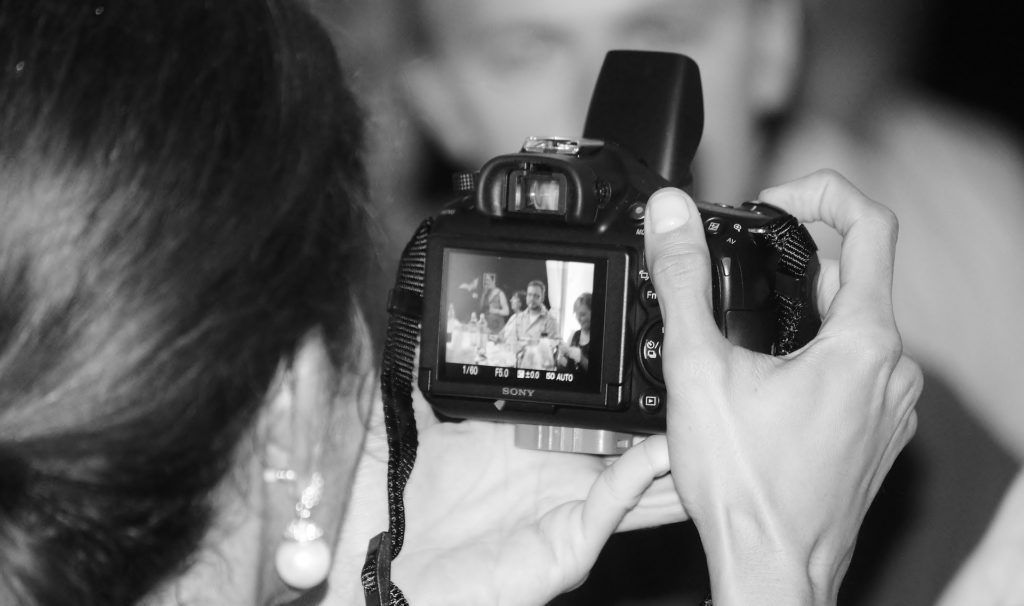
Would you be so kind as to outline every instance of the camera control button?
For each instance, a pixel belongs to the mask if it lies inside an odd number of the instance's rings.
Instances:
[[[642,332],[639,342],[640,365],[655,381],[664,382],[662,363],[662,346],[664,335],[664,324],[660,320],[653,323]]]
[[[651,281],[647,281],[640,287],[640,298],[641,304],[648,308],[656,308],[658,305],[658,296]]]
[[[716,236],[723,232],[725,228],[723,221],[717,217],[710,217],[705,222],[705,231],[710,236]]]
[[[638,406],[643,413],[654,414],[661,410],[664,400],[664,395],[658,391],[652,390],[645,390],[639,397],[637,402]]]
[[[740,207],[744,209],[759,215],[771,218],[776,218],[786,216],[786,212],[772,205],[758,201],[751,201],[749,202],[744,202]]]
[[[645,217],[646,209],[645,203],[641,202],[636,202],[630,206],[628,210],[628,214],[631,219],[635,221],[644,221]]]
[[[732,271],[732,258],[725,256],[720,259],[720,271],[722,275],[727,277],[731,275]]]
[[[598,206],[604,206],[611,200],[613,191],[611,184],[603,180],[598,180],[595,184],[595,198]]]
[[[637,277],[641,284],[647,283],[651,281],[651,275],[647,267],[646,261],[645,257],[641,259],[640,266],[637,271]]]

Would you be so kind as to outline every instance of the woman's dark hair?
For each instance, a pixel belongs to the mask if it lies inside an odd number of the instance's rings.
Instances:
[[[288,359],[305,333],[322,330],[340,367],[349,358],[357,305],[370,293],[365,276],[372,264],[361,150],[361,116],[342,79],[330,41],[313,18],[286,0],[103,0],[0,0],[0,602],[24,604],[132,604],[188,565],[211,520],[211,494],[232,467],[240,440],[251,428],[281,361]]]
[[[522,290],[518,290],[513,292],[510,299],[518,299],[520,304],[521,309],[525,309],[526,305],[526,292]]]
[[[589,310],[592,310],[592,293],[586,292],[580,294],[574,302],[573,307],[574,312],[578,306],[583,305]]]

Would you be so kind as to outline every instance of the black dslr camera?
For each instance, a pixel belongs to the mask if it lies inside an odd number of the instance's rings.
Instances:
[[[661,360],[663,328],[656,291],[644,264],[644,212],[649,195],[663,186],[691,187],[690,165],[703,129],[702,91],[697,65],[687,57],[666,53],[614,51],[607,55],[593,95],[582,138],[529,138],[520,152],[496,157],[455,185],[460,194],[432,223],[426,245],[419,379],[420,388],[442,419],[487,419],[518,424],[516,443],[523,447],[609,454],[620,452],[637,436],[665,432],[665,390]],[[782,354],[798,348],[816,334],[820,321],[813,299],[817,262],[814,245],[803,226],[780,210],[755,202],[738,207],[699,203],[712,260],[714,315],[721,330],[731,342],[760,352]]]

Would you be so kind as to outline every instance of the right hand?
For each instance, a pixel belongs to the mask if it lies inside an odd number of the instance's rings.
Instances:
[[[917,427],[914,406],[923,384],[919,367],[905,356],[892,313],[891,286],[897,224],[891,211],[868,199],[836,173],[824,172],[762,193],[759,199],[784,209],[802,221],[826,221],[844,237],[841,264],[823,263],[816,294],[823,321],[819,334],[802,349],[782,358],[759,354],[731,345],[718,330],[712,317],[710,265],[701,217],[691,199],[681,191],[667,188],[653,194],[648,205],[646,255],[658,293],[665,325],[664,352],[668,399],[668,433],[673,480],[686,510],[695,521],[707,554],[715,606],[738,604],[833,604],[848,565],[860,524],[886,473]]]

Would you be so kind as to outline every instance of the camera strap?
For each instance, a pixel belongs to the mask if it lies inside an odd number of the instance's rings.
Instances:
[[[412,387],[415,376],[415,355],[419,343],[426,265],[427,240],[432,226],[432,218],[421,224],[402,253],[395,283],[388,300],[388,323],[381,370],[382,395],[389,456],[387,478],[389,529],[377,535],[370,541],[361,576],[367,606],[408,606],[408,600],[390,578],[390,564],[400,553],[404,540],[405,518],[403,494],[416,459],[418,438],[412,402]],[[811,337],[800,339],[801,332],[817,330],[817,323],[807,309],[806,287],[817,271],[816,247],[806,228],[790,215],[784,215],[760,228],[758,232],[779,255],[774,294],[778,309],[778,333],[773,351],[777,355],[787,355]]]
[[[419,341],[426,263],[427,238],[432,224],[431,218],[421,224],[402,253],[394,288],[389,295],[387,328],[381,372],[381,382],[388,450],[387,488],[389,512],[389,530],[376,536],[370,541],[361,576],[367,606],[409,606],[401,590],[390,580],[390,563],[400,554],[404,540],[405,518],[403,494],[415,462],[418,438],[412,402],[412,387],[415,373],[414,360]]]
[[[777,335],[773,350],[773,355],[786,355],[797,349],[813,337],[820,324],[816,314],[809,312],[808,284],[813,289],[819,265],[816,254],[817,248],[806,227],[789,214],[783,214],[778,218],[756,230],[779,255],[774,292],[777,310]]]

